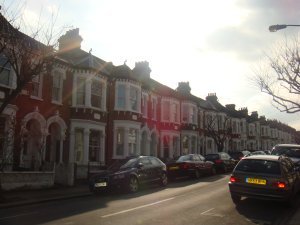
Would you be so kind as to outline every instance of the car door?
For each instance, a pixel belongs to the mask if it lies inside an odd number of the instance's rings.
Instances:
[[[202,166],[205,173],[209,173],[211,169],[212,163],[210,162],[206,162],[204,157],[202,155],[198,155],[200,159],[200,162]]]
[[[149,159],[152,165],[153,176],[152,179],[154,181],[160,180],[162,176],[163,170],[163,166],[161,162],[154,157],[149,157]]]
[[[197,169],[202,173],[205,168],[204,165],[200,159],[200,158],[199,156],[195,154],[194,156],[193,154],[193,162],[195,166],[195,169]]]
[[[146,183],[150,182],[153,178],[152,170],[151,166],[152,164],[149,159],[148,157],[144,157],[140,158],[138,163],[139,167],[138,169],[139,177],[139,182],[142,183]]]

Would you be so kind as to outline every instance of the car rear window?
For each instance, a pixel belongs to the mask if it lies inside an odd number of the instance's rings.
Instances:
[[[207,160],[214,160],[219,159],[219,154],[208,154],[210,155],[206,155],[205,158]]]
[[[244,172],[257,173],[272,174],[277,175],[281,174],[280,166],[279,162],[275,161],[262,160],[254,159],[243,159],[245,160],[241,160],[237,165],[235,169],[235,171],[240,171]]]
[[[177,159],[177,162],[182,162],[191,160],[191,156],[189,155],[185,155],[180,157]]]

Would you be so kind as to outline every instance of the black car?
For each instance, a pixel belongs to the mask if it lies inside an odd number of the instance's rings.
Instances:
[[[169,178],[173,178],[190,176],[191,177],[200,178],[201,175],[209,174],[213,175],[216,173],[216,169],[213,162],[209,161],[205,161],[205,159],[202,155],[196,154],[190,154],[181,156],[175,161],[166,163]]]
[[[225,172],[230,171],[232,171],[236,164],[237,164],[237,160],[233,159],[228,153],[224,152],[217,152],[219,153],[214,153],[205,155],[205,160],[207,161],[211,161],[215,164],[215,168],[219,171]]]
[[[250,151],[245,150],[243,151],[236,151],[228,152],[229,155],[234,159],[238,161],[247,155],[250,154]]]
[[[237,165],[233,171],[229,183],[229,188],[232,200],[235,204],[239,204],[242,197],[270,200],[283,201],[290,203],[295,203],[295,197],[299,191],[300,186],[299,173],[298,175],[299,168],[295,166],[289,157],[269,155],[253,155],[242,159]]]
[[[141,184],[147,184],[156,182],[163,186],[166,186],[168,182],[167,176],[166,165],[156,157],[148,156],[138,156],[136,157],[132,157],[117,161],[109,167],[107,171],[104,171],[98,174],[91,177],[89,183],[89,187],[91,192],[97,192],[106,190],[110,190],[118,188],[125,188],[129,192],[137,192]]]
[[[271,153],[273,155],[284,155],[290,157],[295,164],[299,166],[300,166],[300,145],[292,144],[278,144],[273,147]]]

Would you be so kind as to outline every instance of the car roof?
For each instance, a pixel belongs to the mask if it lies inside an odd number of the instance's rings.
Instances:
[[[243,158],[245,160],[252,159],[267,160],[274,161],[278,161],[278,159],[282,156],[272,155],[253,155]]]
[[[296,144],[278,144],[273,147],[300,147],[300,145]]]

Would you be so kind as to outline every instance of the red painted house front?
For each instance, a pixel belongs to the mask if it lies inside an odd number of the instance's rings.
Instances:
[[[78,28],[68,32],[59,39],[59,49],[55,59],[55,64],[50,72],[35,77],[19,95],[5,110],[0,121],[0,132],[5,130],[9,125],[10,114],[16,115],[16,126],[14,142],[14,148],[9,149],[13,154],[13,170],[24,170],[41,171],[54,168],[56,182],[71,185],[78,179],[86,179],[91,169],[99,168],[109,165],[115,160],[124,158],[131,155],[153,155],[165,160],[184,154],[193,153],[199,153],[203,154],[216,151],[212,138],[205,136],[205,118],[214,115],[222,115],[212,104],[191,94],[188,82],[181,82],[176,90],[170,88],[150,78],[150,70],[148,62],[138,62],[132,70],[126,65],[114,66],[81,49],[81,39]],[[13,88],[0,84],[1,89]]]

